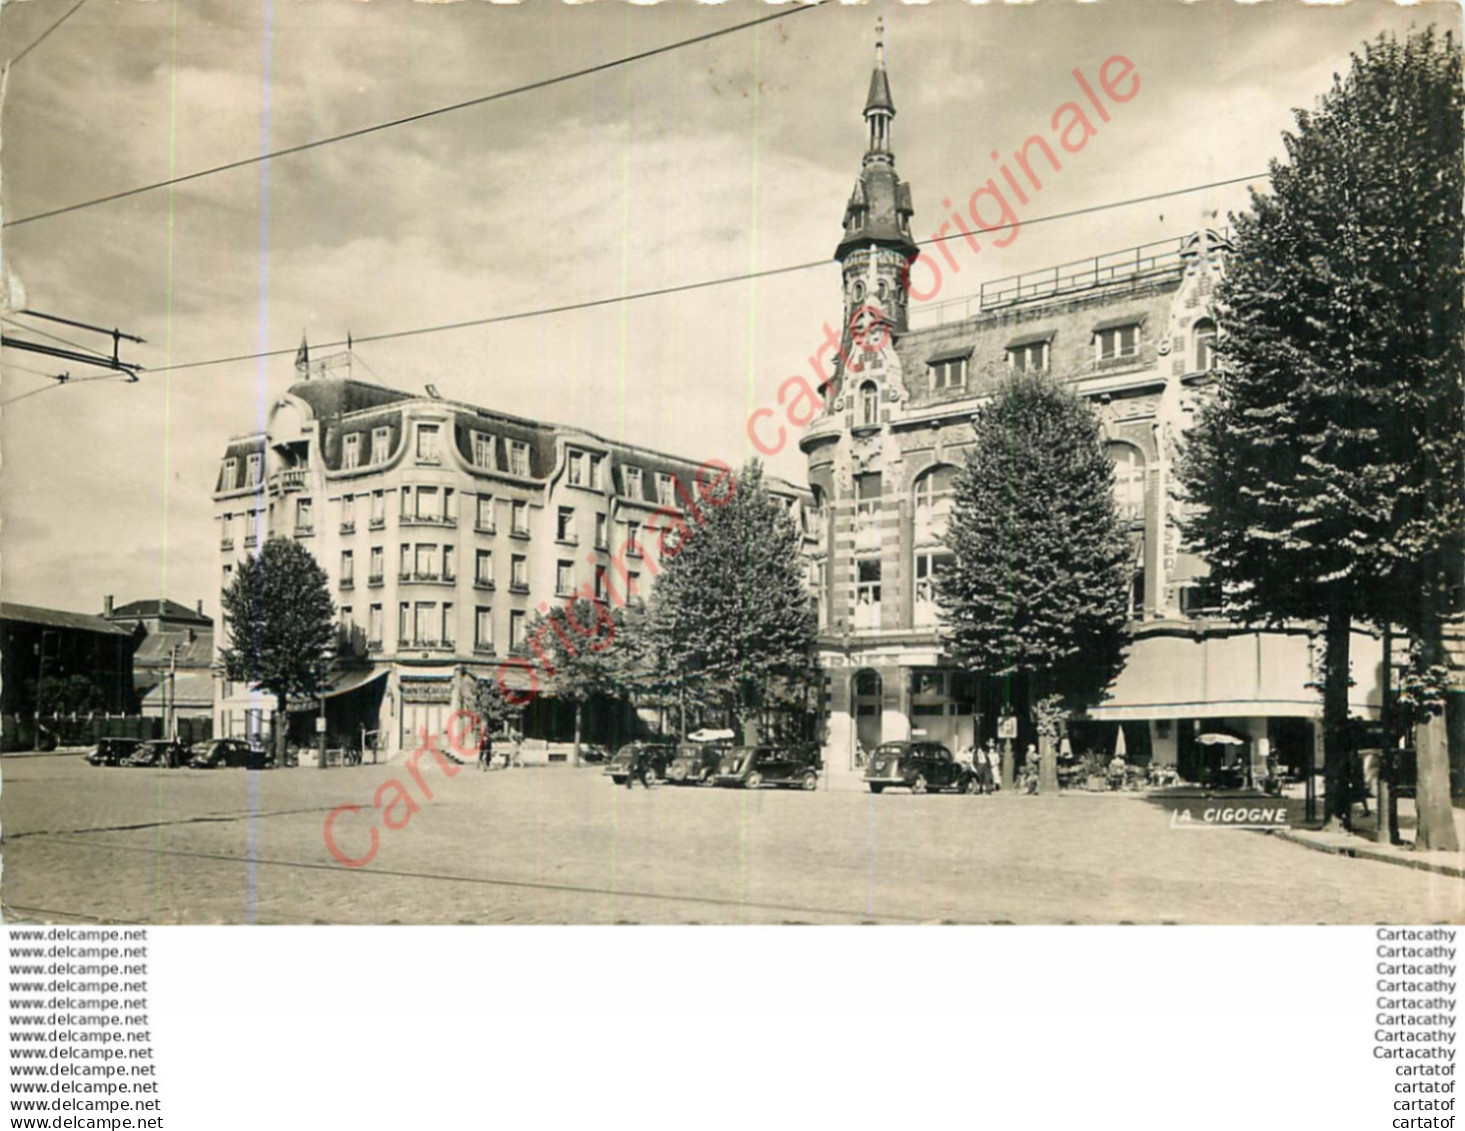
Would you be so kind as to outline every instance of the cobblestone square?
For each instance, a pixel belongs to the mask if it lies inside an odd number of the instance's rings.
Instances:
[[[1217,829],[1175,830],[1167,810],[1136,795],[960,796],[683,788],[617,789],[596,770],[554,767],[483,773],[468,765],[449,778],[427,758],[420,768],[430,798],[403,765],[262,772],[93,768],[76,756],[9,758],[3,766],[4,898],[8,917],[183,923],[619,923],[1303,923],[1458,922],[1465,917],[1465,883],[1455,877],[1308,851],[1263,833]],[[341,814],[334,829],[339,852],[358,859],[378,845],[365,867],[343,867],[324,842],[324,820],[341,804],[361,807]],[[373,800],[398,798],[392,779],[401,783],[417,809],[397,799],[389,828]]]

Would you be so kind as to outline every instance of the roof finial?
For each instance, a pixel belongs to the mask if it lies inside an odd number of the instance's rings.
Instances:
[[[883,14],[877,17],[876,34],[876,64],[879,69],[883,70],[885,66],[884,47],[884,23]]]

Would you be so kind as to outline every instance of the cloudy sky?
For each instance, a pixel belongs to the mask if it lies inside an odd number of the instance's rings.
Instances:
[[[46,359],[6,349],[0,391],[0,589],[8,600],[80,610],[155,595],[193,604],[214,586],[217,550],[209,494],[226,437],[258,429],[266,403],[295,379],[290,357],[168,370],[171,365],[338,340],[509,314],[795,264],[824,265],[759,281],[359,346],[357,375],[565,423],[699,458],[742,459],[746,419],[806,362],[840,312],[837,268],[829,261],[859,161],[876,14],[885,12],[898,167],[913,186],[918,239],[997,171],[990,151],[1009,154],[1078,92],[1073,69],[1090,77],[1114,53],[1133,60],[1142,85],[1019,213],[1028,219],[1265,171],[1297,106],[1310,106],[1366,38],[1452,17],[1447,5],[1402,8],[1371,0],[1342,5],[1133,2],[823,7],[595,75],[54,218],[15,223],[40,212],[574,71],[752,19],[773,9],[735,0],[719,5],[412,3],[407,0],[89,0],[10,70],[3,112],[3,256],[34,308],[143,335],[127,355],[153,370],[135,384],[106,380],[48,389]],[[962,270],[944,281],[942,300],[973,292],[982,280],[1177,235],[1247,202],[1240,185],[1024,226],[1008,248],[956,249]],[[11,59],[66,13],[75,0],[19,0],[0,9],[0,57]],[[792,442],[772,469],[797,479],[802,463]]]

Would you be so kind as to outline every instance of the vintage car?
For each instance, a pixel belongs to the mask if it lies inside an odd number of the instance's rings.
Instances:
[[[871,756],[864,776],[871,792],[877,795],[888,787],[904,787],[916,794],[949,789],[964,792],[975,792],[978,787],[977,779],[970,766],[956,760],[948,748],[938,743],[918,741],[900,741],[881,744]]]
[[[760,745],[732,748],[724,752],[714,778],[715,784],[753,789],[766,785],[794,786],[811,791],[817,788],[822,763],[818,748],[810,745]]]
[[[174,740],[158,739],[142,743],[131,756],[120,764],[130,767],[143,767],[170,768],[188,764],[190,755],[189,747],[185,744]]]
[[[122,764],[135,753],[142,744],[142,739],[129,738],[105,737],[98,740],[96,747],[86,755],[86,761],[95,766],[116,766]]]
[[[237,738],[219,738],[202,743],[188,764],[193,768],[206,769],[229,767],[242,767],[250,769],[264,769],[273,765],[273,757],[264,749]]]
[[[718,768],[730,747],[725,743],[689,742],[678,746],[673,759],[665,771],[667,780],[678,785],[713,785]]]
[[[639,779],[648,784],[664,778],[667,766],[674,754],[674,746],[670,743],[635,741],[622,746],[604,767],[602,773],[609,776],[616,785],[625,785],[634,765],[639,762],[641,775]]]

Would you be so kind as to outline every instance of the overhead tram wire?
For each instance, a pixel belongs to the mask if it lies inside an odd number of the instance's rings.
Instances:
[[[13,67],[38,46],[57,29],[87,1],[85,0],[77,0],[77,3],[52,24],[34,40],[9,60],[6,66]]]
[[[822,259],[807,262],[582,301],[481,318],[369,335],[353,336],[352,344],[379,342],[450,331],[505,323],[614,305],[620,303],[658,297],[767,278],[829,266],[835,261]],[[1267,173],[1258,173],[1082,208],[1020,221],[1023,226],[1074,218],[1095,213],[1262,179]],[[277,349],[148,368],[146,374],[208,367],[297,354],[298,345]],[[917,246],[927,247],[963,237],[959,233],[916,241]],[[328,349],[347,345],[346,339],[319,343],[317,348]]]
[[[810,0],[766,16],[559,75],[429,110],[200,170],[3,222],[0,227],[10,228],[75,212],[203,178],[376,133],[568,82],[625,66],[824,6],[832,0]]]

